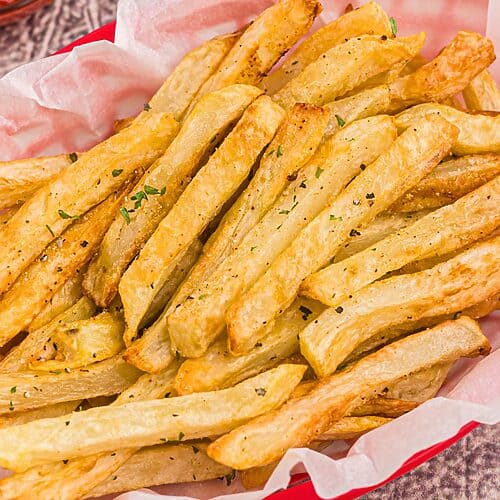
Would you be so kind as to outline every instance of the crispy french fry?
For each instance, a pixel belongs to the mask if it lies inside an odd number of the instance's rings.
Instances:
[[[320,105],[324,104],[344,95],[370,78],[383,72],[401,62],[405,63],[412,59],[421,50],[426,34],[421,33],[410,37],[390,39],[385,36],[365,35],[351,39],[344,43],[331,48],[316,60],[303,69],[298,75],[287,83],[273,98],[285,108],[289,108],[297,102],[305,102]]]
[[[55,177],[66,167],[72,163],[69,155],[52,156],[0,162],[0,209],[12,207],[21,204],[37,190]]]
[[[0,431],[0,464],[9,470],[22,471],[31,467],[59,460],[84,456],[109,450],[138,446],[160,444],[167,441],[180,441],[184,439],[195,439],[222,434],[255,417],[280,406],[289,396],[294,387],[300,382],[306,368],[302,365],[281,365],[274,369],[247,380],[232,388],[218,391],[119,406],[98,407],[66,416],[29,423]],[[29,438],[36,434],[37,440]]]
[[[45,249],[40,257],[27,268],[0,300],[0,315],[2,319],[0,330],[0,346],[4,344],[22,330],[28,326],[49,301],[54,294],[74,273],[78,273],[89,259],[100,242],[113,218],[122,200],[124,193],[118,195],[111,195],[107,199],[77,220],[58,238]]]
[[[320,377],[331,373],[364,341],[383,330],[407,321],[449,313],[472,305],[497,293],[500,288],[500,272],[497,258],[500,247],[500,235],[475,245],[451,259],[419,273],[397,276],[373,283],[336,307],[327,309],[317,319],[314,324],[307,327],[300,334],[300,350]]]
[[[251,286],[265,271],[273,260],[292,243],[302,228],[324,208],[360,170],[360,165],[373,162],[397,137],[390,117],[379,116],[357,122],[340,131],[322,144],[308,164],[299,171],[297,178],[289,185],[260,222],[243,240],[236,251],[232,253],[210,278],[191,294],[194,299],[186,301],[167,318],[168,330],[174,348],[187,357],[199,357],[224,329],[225,323],[224,315],[229,305]],[[253,347],[256,340],[248,347]]]
[[[415,187],[404,195],[389,208],[392,212],[411,212],[424,209],[437,208],[452,202],[479,187],[500,174],[500,155],[489,154],[469,155],[446,161],[441,164]]]
[[[0,250],[0,293],[9,288],[22,272],[43,250],[49,243],[57,237],[74,221],[74,217],[81,216],[91,208],[99,203],[121,186],[130,178],[137,175],[137,171],[143,169],[160,156],[177,132],[178,124],[170,114],[143,112],[136,118],[131,126],[94,147],[61,172],[57,177],[38,190],[0,230],[0,234],[3,244]],[[118,168],[121,175],[114,175]]]
[[[138,448],[129,448],[68,461],[54,463],[44,466],[32,468],[21,474],[16,474],[0,482],[0,497],[13,498],[28,494],[37,498],[50,498],[58,495],[65,498],[80,498],[97,486],[135,454]],[[174,363],[167,370],[157,375],[143,375],[132,385],[121,393],[111,405],[113,406],[120,405],[133,401],[142,401],[167,397],[173,389],[172,383],[179,364]]]
[[[271,140],[284,116],[283,110],[266,96],[262,96],[249,106],[241,119],[207,163],[202,167],[148,241],[137,258],[130,266],[120,281],[119,290],[123,304],[127,326],[124,338],[128,346],[137,334],[137,329],[158,290],[164,285],[179,257],[200,234],[248,175],[252,166],[262,150]]]
[[[28,364],[40,357],[40,359],[49,359],[42,355],[44,348],[49,340],[52,333],[62,325],[71,322],[90,318],[96,311],[95,305],[87,298],[83,297],[73,306],[60,314],[50,322],[38,329],[31,332],[21,343],[10,351],[8,355],[0,362],[0,372],[13,372],[22,370],[27,368]]]
[[[379,395],[374,398],[372,398],[362,404],[350,412],[348,416],[364,416],[375,415],[390,418],[394,418],[410,411],[419,405],[417,401],[410,401],[393,397],[385,397]],[[391,391],[391,396],[395,393],[393,392],[392,387],[388,390]]]
[[[394,343],[359,361],[353,367],[328,377],[309,393],[301,398],[290,400],[279,409],[262,416],[238,428],[209,445],[207,452],[210,457],[219,462],[239,470],[267,464],[279,458],[287,449],[306,445],[324,432],[358,403],[361,397],[382,391],[385,386],[415,371],[430,367],[437,363],[451,362],[463,356],[470,357],[488,352],[489,344],[479,327],[474,321],[464,317],[456,321],[444,323],[433,329],[416,334]]]
[[[415,106],[403,112],[396,116],[396,122],[398,129],[403,130],[410,126],[417,119],[432,114],[436,114],[441,116],[451,123],[455,125],[460,131],[459,135],[452,148],[452,152],[458,155],[462,155],[482,153],[500,153],[500,115],[496,116],[492,116],[479,114],[472,115],[444,105],[428,103]]]
[[[316,318],[324,308],[316,302],[308,300],[297,300],[276,322],[272,331],[247,354],[242,356],[233,356],[228,352],[226,339],[221,339],[211,346],[205,355],[201,358],[185,360],[179,369],[175,379],[175,388],[179,395],[223,389],[233,385],[260,372],[271,368],[299,350],[298,334],[309,322]]]
[[[347,259],[330,265],[305,279],[301,286],[301,294],[318,300],[331,307],[335,306],[345,301],[356,292],[388,273],[397,270],[410,263],[424,259],[442,256],[467,245],[487,235],[500,225],[500,175],[489,182],[461,198],[454,203],[433,211],[406,228],[402,229]]]
[[[350,439],[357,438],[362,435],[387,423],[391,422],[394,418],[390,418],[378,416],[356,416],[352,417],[344,417],[332,424],[332,425],[316,439],[328,441],[344,439]]]
[[[307,66],[316,60],[325,52],[335,46],[351,38],[366,34],[391,36],[391,28],[386,12],[375,2],[369,2],[359,8],[347,13],[321,28],[303,41],[293,53],[285,61],[281,67],[277,69],[270,75],[264,78],[261,85],[268,94],[274,94],[288,82],[295,77]]]
[[[495,58],[494,47],[490,40],[476,33],[459,31],[450,44],[443,49],[435,58],[428,63],[420,67],[414,72],[395,81],[389,85],[392,110],[396,111],[412,105],[428,101],[441,101],[457,94],[477,75],[491,64]]]
[[[44,405],[67,401],[71,401],[105,395],[113,395],[121,392],[131,385],[138,377],[140,372],[134,367],[123,361],[119,355],[107,360],[91,365],[84,369],[79,369],[66,372],[45,374],[27,373],[0,373],[0,414],[33,409]]]
[[[473,111],[500,111],[500,92],[495,81],[488,70],[483,70],[464,88],[462,92],[467,108]]]
[[[223,135],[228,127],[241,116],[245,109],[261,92],[257,88],[243,85],[235,85],[206,96],[199,102],[185,121],[178,135],[172,142],[165,153],[147,172],[132,191],[136,194],[126,202],[124,207],[128,212],[128,218],[119,213],[108,231],[98,253],[92,261],[84,281],[84,290],[100,307],[107,307],[116,294],[120,279],[128,265],[178,199],[219,135]]]
[[[82,289],[81,287],[85,269],[82,269],[81,271],[69,277],[67,281],[58,289],[45,306],[37,315],[28,327],[28,331],[32,332],[51,322],[57,316],[77,303],[82,297]]]
[[[84,367],[93,363],[107,359],[118,354],[123,348],[123,335],[124,325],[122,319],[108,312],[103,312],[98,315],[89,319],[81,320],[61,326],[51,334],[51,342],[55,350],[55,358],[44,361],[35,361],[30,364],[30,368],[37,371],[52,371],[71,369]]]
[[[288,51],[310,28],[315,18],[322,10],[321,4],[316,0],[280,0],[261,13],[246,29],[222,62],[217,70],[202,86],[194,101],[207,93],[235,83],[258,84],[284,53]]]
[[[207,480],[225,476],[229,476],[233,473],[231,469],[210,459],[206,454],[207,443],[196,442],[192,444],[164,445],[145,448],[133,455],[130,459],[103,482],[86,495],[87,498],[93,498],[114,493],[159,485]]]
[[[350,235],[354,235],[357,227],[370,221],[429,173],[448,152],[452,142],[456,139],[458,129],[435,114],[415,122],[376,160],[363,171],[304,229],[287,249],[283,251],[259,280],[228,309],[226,317],[231,351],[236,354],[245,352],[263,336],[262,327],[274,320],[294,299],[304,278],[328,263]]]

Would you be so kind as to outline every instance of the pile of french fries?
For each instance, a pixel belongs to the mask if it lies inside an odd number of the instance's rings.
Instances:
[[[420,55],[426,33],[397,37],[397,24],[373,1],[346,13],[305,39],[277,70],[270,69],[306,34],[322,7],[318,0],[280,0],[241,31],[211,39],[186,55],[139,115],[117,123],[115,134],[88,151],[0,163],[0,466],[14,473],[0,482],[0,499],[71,499],[91,497],[148,486],[225,477],[229,483],[237,470],[248,488],[262,484],[288,449],[301,446],[319,450],[335,439],[353,439],[406,413],[437,393],[456,359],[488,354],[489,344],[475,320],[498,308],[500,294],[500,92],[487,70],[495,58],[492,42],[477,33],[461,32],[430,62]]]

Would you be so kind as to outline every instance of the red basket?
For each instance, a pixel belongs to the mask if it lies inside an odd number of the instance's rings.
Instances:
[[[470,422],[461,428],[457,434],[449,439],[436,444],[417,453],[409,459],[395,472],[383,482],[363,488],[356,489],[334,498],[336,500],[350,500],[355,499],[391,481],[412,470],[441,452],[452,445],[460,439],[468,434],[479,425],[475,422]],[[308,475],[304,473],[292,476],[290,484],[287,489],[277,492],[267,498],[277,500],[298,500],[319,498],[315,492],[312,484]],[[112,22],[86,35],[60,50],[56,53],[63,53],[71,51],[74,47],[96,41],[103,40],[114,41],[115,27],[116,23]]]

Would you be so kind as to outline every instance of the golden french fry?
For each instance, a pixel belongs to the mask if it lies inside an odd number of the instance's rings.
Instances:
[[[375,2],[371,1],[352,11],[343,15],[321,28],[303,41],[293,53],[285,61],[282,66],[263,79],[261,86],[265,89],[268,94],[274,94],[288,82],[295,77],[307,66],[316,60],[325,52],[335,46],[342,43],[351,38],[367,34],[392,36],[391,29],[387,13]]]
[[[86,498],[93,498],[114,493],[159,485],[209,480],[233,475],[231,469],[210,459],[206,454],[207,443],[195,442],[193,444],[163,445],[145,448],[135,454],[108,478],[86,495]]]
[[[121,352],[124,346],[122,342],[124,326],[122,319],[108,312],[103,312],[98,315],[89,319],[81,320],[61,326],[51,334],[51,342],[55,350],[55,358],[44,361],[35,361],[30,364],[30,368],[37,371],[52,371],[79,368],[110,358]]]
[[[462,91],[465,102],[468,109],[474,111],[500,111],[500,92],[495,81],[488,70],[484,70],[473,79],[470,82]]]
[[[0,293],[9,288],[22,272],[43,250],[49,243],[57,237],[78,217],[103,200],[161,155],[176,133],[179,126],[170,114],[143,112],[136,118],[131,126],[94,147],[61,172],[58,176],[38,190],[0,230],[0,234],[3,244],[0,250]]]
[[[320,377],[331,373],[364,341],[383,330],[407,321],[444,314],[448,314],[488,298],[500,290],[500,272],[497,258],[500,247],[500,235],[474,245],[469,249],[448,260],[429,269],[417,273],[397,276],[373,283],[336,307],[327,309],[317,319],[314,324],[307,327],[300,334],[300,350]]]
[[[54,178],[66,167],[72,163],[72,161],[69,155],[60,155],[36,158],[30,158],[10,161],[0,162],[0,210],[21,204],[33,194],[38,189]]]
[[[118,214],[106,235],[98,253],[92,261],[84,281],[84,290],[100,307],[107,307],[116,294],[120,279],[130,262],[136,255],[177,200],[203,161],[204,156],[209,152],[218,136],[223,135],[228,127],[239,118],[249,104],[262,93],[255,86],[235,85],[207,95],[196,105],[192,112],[185,120],[181,129],[164,154],[148,171],[140,180],[132,191],[134,195],[124,205],[125,213]]]
[[[393,39],[387,38],[387,36],[365,35],[353,38],[342,44],[333,47],[307,66],[294,78],[272,97],[285,108],[289,108],[298,102],[304,102],[321,105],[334,100],[360,85],[370,78],[383,72],[401,62],[407,63],[421,50],[425,37],[424,33],[408,37]]]
[[[411,190],[404,195],[391,206],[390,210],[396,212],[411,212],[424,209],[436,208],[451,203],[489,181],[500,174],[500,155],[492,154],[484,154],[482,155],[469,155],[446,161],[442,163]]]
[[[500,153],[500,115],[494,116],[479,114],[472,115],[444,105],[428,103],[415,106],[401,113],[395,117],[398,129],[403,130],[410,126],[416,119],[433,114],[440,115],[459,129],[460,133],[452,148],[452,152],[458,155],[463,155],[481,153]]]
[[[258,84],[280,58],[285,53],[309,30],[315,18],[322,10],[321,4],[316,0],[280,0],[261,13],[247,28],[221,63],[217,70],[202,86],[194,101],[207,93],[235,83]]]
[[[237,354],[245,352],[263,336],[262,327],[274,320],[294,299],[303,280],[309,275],[328,263],[350,235],[354,236],[359,225],[366,224],[389,206],[406,191],[428,174],[447,153],[458,132],[455,127],[437,115],[431,115],[414,123],[376,160],[363,171],[311,222],[301,232],[291,245],[282,252],[258,281],[227,310],[226,319],[231,351]]]
[[[114,133],[117,133],[123,130],[129,126],[133,121],[133,117],[129,117],[127,118],[119,119],[114,121],[113,125],[113,129]]]
[[[353,123],[323,143],[309,162],[299,171],[296,179],[289,185],[262,219],[242,241],[236,251],[231,254],[209,279],[191,294],[193,300],[187,300],[168,317],[168,330],[174,348],[187,357],[199,357],[224,329],[225,325],[224,315],[229,305],[252,285],[266,270],[269,266],[294,240],[300,232],[344,187],[360,171],[360,165],[373,162],[396,138],[392,119],[386,116],[379,116]],[[258,338],[247,347],[253,347]]]
[[[79,272],[90,258],[97,247],[112,221],[125,193],[111,196],[74,222],[66,231],[46,248],[37,260],[30,264],[7,292],[0,299],[0,316],[2,320],[0,326],[0,346],[4,344],[29,325],[58,289],[75,273]]]
[[[51,322],[57,316],[77,303],[82,297],[82,290],[81,286],[85,270],[85,268],[75,274],[69,277],[67,281],[58,289],[45,306],[37,315],[28,327],[28,331],[32,332]]]
[[[199,171],[167,215],[161,222],[136,259],[124,274],[119,285],[119,291],[123,303],[127,327],[124,337],[127,345],[135,338],[140,323],[158,290],[162,287],[170,275],[179,257],[200,234],[248,175],[260,152],[271,140],[284,116],[283,110],[266,96],[262,96],[249,106],[238,123],[210,159]]]
[[[18,346],[14,347],[0,363],[0,372],[11,372],[20,371],[27,368],[30,362],[37,360],[48,359],[44,350],[51,335],[58,328],[62,325],[76,321],[90,318],[96,311],[95,305],[87,298],[83,297],[73,306],[60,314],[50,322],[36,330],[32,331]]]
[[[351,417],[344,417],[334,423],[316,439],[328,441],[344,439],[351,439],[356,438],[393,420],[393,418],[390,418],[378,416],[355,416]]]
[[[374,398],[368,400],[350,412],[348,416],[364,416],[375,415],[390,418],[394,418],[399,416],[412,410],[418,406],[418,402],[395,398],[396,397],[387,397],[378,395]],[[393,386],[389,390],[393,396],[394,391],[392,391]]]
[[[331,307],[342,303],[359,290],[387,274],[413,262],[445,255],[486,236],[500,225],[500,175],[489,182],[459,199],[454,203],[438,209],[421,218],[413,224],[393,234],[345,260],[330,265],[305,279],[301,286],[301,294],[320,301]]]
[[[476,33],[459,31],[450,44],[443,49],[433,60],[417,69],[412,73],[389,84],[392,110],[396,111],[412,105],[428,101],[441,101],[457,94],[477,75],[491,64],[495,58],[494,47],[490,40]]]
[[[281,365],[274,369],[247,380],[234,387],[225,390],[117,406],[99,407],[61,417],[33,422],[0,431],[0,464],[9,470],[22,471],[31,467],[69,458],[80,457],[115,449],[157,444],[185,439],[195,439],[222,434],[255,417],[280,406],[289,396],[294,387],[300,382],[306,368],[302,365]],[[36,441],[29,436],[37,436]]]
[[[203,357],[185,360],[180,367],[175,379],[175,389],[179,395],[223,389],[231,386],[274,366],[299,350],[298,335],[307,324],[318,316],[324,307],[316,302],[308,300],[297,300],[276,322],[272,331],[247,354],[240,356],[232,356],[227,349],[227,341],[224,337],[211,346]]]
[[[415,371],[433,366],[434,364],[451,362],[463,356],[470,357],[488,352],[489,344],[479,327],[473,320],[463,317],[456,321],[443,323],[435,328],[407,337],[386,347],[364,358],[348,369],[333,375],[320,382],[317,387],[301,398],[290,400],[279,409],[262,416],[238,428],[209,445],[207,452],[210,457],[219,462],[239,470],[267,464],[279,458],[287,449],[306,445],[327,430],[333,423],[341,418],[359,402],[360,398],[382,391],[387,385]]]
[[[124,362],[119,355],[107,360],[79,369],[46,374],[28,373],[0,373],[0,414],[29,410],[42,406],[67,401],[71,401],[105,395],[112,395],[122,392],[138,378],[139,372],[136,368]]]

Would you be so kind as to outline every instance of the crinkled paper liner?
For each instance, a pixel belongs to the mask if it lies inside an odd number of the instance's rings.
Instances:
[[[97,42],[76,48],[69,54],[57,55],[22,66],[0,79],[0,160],[84,150],[111,134],[113,120],[137,113],[188,49],[215,35],[232,31],[242,26],[271,4],[271,0],[120,0],[118,7],[115,43]],[[262,491],[244,492],[238,480],[230,486],[214,481],[158,487],[156,491],[174,498],[208,498],[212,497],[243,500],[259,499],[288,485],[290,471],[307,470],[319,496],[333,497],[357,488],[378,484],[390,476],[408,459],[421,450],[452,437],[469,421],[495,425],[500,419],[500,332],[500,314],[496,313],[483,320],[482,325],[494,349],[488,357],[458,361],[439,395],[411,412],[363,436],[350,448],[341,440],[325,451],[336,459],[307,449],[289,450]],[[428,2],[413,0],[379,0],[383,7],[397,20],[399,33],[408,34],[422,30],[427,32],[425,55],[432,56],[451,39],[457,30],[462,29],[486,33],[500,48],[500,0],[435,0]],[[347,1],[323,0],[324,10],[315,24],[316,28],[332,20],[342,13]],[[120,499],[144,500],[159,494],[143,490],[120,495]],[[500,78],[500,62],[491,67],[496,78]],[[356,6],[363,2],[351,2]]]

